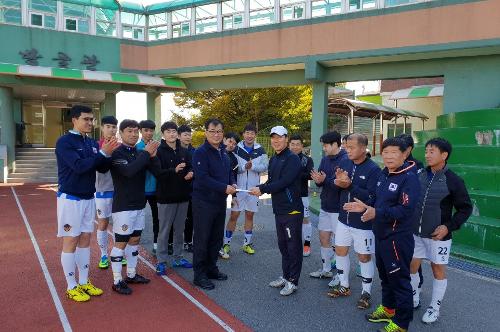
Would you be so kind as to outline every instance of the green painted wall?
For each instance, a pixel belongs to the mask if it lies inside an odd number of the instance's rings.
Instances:
[[[15,158],[15,125],[13,115],[13,92],[11,88],[0,87],[0,144],[7,146],[8,160],[7,159],[9,169],[12,169]]]
[[[26,64],[19,52],[24,52],[28,49],[35,48],[44,57],[39,59],[39,66],[58,67],[57,61],[52,59],[57,57],[57,52],[65,52],[72,60],[69,65],[70,68],[81,69],[85,69],[85,66],[80,63],[85,55],[91,56],[95,54],[100,62],[97,66],[97,70],[120,72],[120,40],[116,38],[110,38],[67,32],[62,32],[43,29],[4,25],[0,24],[0,34],[2,42],[2,47],[0,47],[0,62],[19,64]]]
[[[380,105],[382,105],[382,97],[379,95],[367,95],[365,96],[357,96],[356,99],[363,101],[372,103]]]
[[[160,129],[161,125],[161,94],[152,92],[153,93],[147,93],[147,119],[155,122],[156,126],[155,132],[155,136],[158,140],[162,134]]]
[[[322,152],[322,145],[319,143],[321,135],[327,131],[328,121],[328,114],[327,110],[328,104],[328,83],[323,82],[312,83],[313,89],[312,113],[311,136],[311,156],[314,161],[314,165],[319,166],[323,153]]]
[[[101,118],[105,116],[115,116],[116,118],[116,94],[114,93],[105,93],[105,99],[103,103],[101,105]]]

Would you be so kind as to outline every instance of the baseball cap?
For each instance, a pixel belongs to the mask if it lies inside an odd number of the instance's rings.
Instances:
[[[270,136],[274,135],[272,134],[278,134],[276,135],[283,136],[288,134],[288,133],[286,128],[282,126],[276,126],[272,128],[270,132]]]

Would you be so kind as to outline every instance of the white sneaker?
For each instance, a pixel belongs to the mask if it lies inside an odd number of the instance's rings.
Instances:
[[[318,269],[320,270],[309,273],[310,277],[323,279],[324,278],[332,278],[333,276],[333,272],[331,271],[323,271],[322,269]]]
[[[230,257],[228,253],[225,252],[224,248],[221,248],[219,251],[219,256],[223,259],[229,259],[229,257]]]
[[[427,324],[431,324],[437,321],[437,320],[439,316],[439,310],[436,309],[432,307],[428,307],[422,318],[422,322]]]
[[[297,286],[292,283],[293,282],[286,281],[285,285],[281,291],[280,290],[280,295],[285,296],[291,295],[293,293],[297,290]]]
[[[275,288],[280,288],[284,287],[287,282],[288,281],[281,276],[280,275],[279,279],[273,281],[269,283],[269,286]]]
[[[331,288],[333,288],[339,285],[340,284],[340,280],[339,279],[338,274],[335,274],[335,275],[329,283],[328,286]]]

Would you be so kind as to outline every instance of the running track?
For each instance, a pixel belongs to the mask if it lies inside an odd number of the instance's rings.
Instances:
[[[111,269],[99,270],[96,266],[98,259],[98,249],[94,235],[91,244],[92,251],[90,277],[95,285],[104,289],[105,293],[99,297],[92,297],[90,301],[85,303],[76,303],[66,298],[65,294],[66,284],[60,263],[62,240],[56,237],[56,199],[54,188],[46,185],[26,185],[18,186],[0,185],[0,279],[2,283],[0,301],[1,310],[0,321],[1,331],[81,331],[98,330],[121,331],[133,329],[141,330],[186,331],[251,331],[249,328],[211,300],[207,296],[170,270],[164,279],[157,276],[153,272],[155,260],[142,250],[137,271],[152,280],[149,285],[132,285],[134,292],[131,296],[125,296],[114,293],[111,289],[112,280]]]

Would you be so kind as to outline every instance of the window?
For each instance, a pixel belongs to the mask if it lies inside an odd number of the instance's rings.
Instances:
[[[30,25],[52,29],[56,28],[57,2],[58,1],[52,0],[29,0],[29,11]]]
[[[22,24],[22,23],[21,0],[0,0],[0,23],[17,24]]]
[[[426,1],[424,0],[385,0],[385,6],[388,7],[392,6],[405,5],[419,2]]]
[[[280,0],[281,16],[281,21],[285,21],[301,19],[305,18],[305,3],[298,0]]]
[[[126,12],[121,12],[121,21],[123,37],[129,39],[144,40],[145,19],[145,15],[141,14],[137,14]]]
[[[349,0],[349,11],[355,11],[363,9],[371,9],[376,8],[376,0]]]
[[[164,39],[168,38],[168,30],[167,13],[161,13],[159,14],[149,15],[148,20],[149,25],[148,32],[148,40],[152,41],[157,40]]]
[[[195,22],[196,30],[196,34],[200,34],[213,32],[217,31],[217,4],[213,3],[215,4],[210,4],[196,7],[195,11],[196,13],[196,24]]]
[[[275,22],[274,15],[274,0],[250,0],[250,26],[256,26],[274,23]]]
[[[394,124],[388,124],[387,129],[387,134],[386,138],[394,137]],[[404,123],[398,123],[396,129],[396,136],[402,134],[403,134]],[[411,123],[407,123],[406,126],[406,133],[412,134],[412,125]]]
[[[117,36],[116,27],[116,11],[107,9],[99,8],[95,8],[96,22],[96,34],[102,36]]]
[[[177,10],[172,12],[172,38],[176,38],[184,36],[189,36],[190,34],[191,8],[184,8],[186,9]]]
[[[333,15],[342,13],[341,12],[341,6],[342,0],[313,0],[312,3],[312,9],[311,16],[313,17],[317,17]]]
[[[222,2],[222,16],[223,21],[222,26],[223,30],[236,29],[243,27],[243,22],[245,6],[245,0],[231,0],[229,1]]]
[[[90,11],[90,7],[88,6],[67,3],[63,3],[64,20],[65,24],[65,30],[70,31],[74,31],[78,32],[89,33]]]

